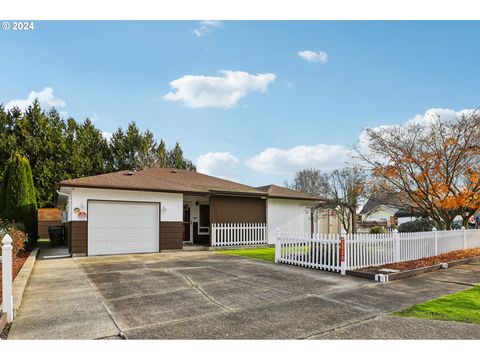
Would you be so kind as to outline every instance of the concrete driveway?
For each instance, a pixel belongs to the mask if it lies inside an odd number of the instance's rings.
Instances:
[[[387,314],[416,303],[468,288],[474,283],[480,282],[480,265],[469,265],[384,284],[336,274],[203,251],[48,260],[38,260],[19,315],[12,328],[9,338],[114,338],[141,339],[197,339],[378,338],[480,338],[480,326],[448,322],[396,318]],[[48,304],[55,298],[53,306]],[[42,306],[35,306],[39,300]]]

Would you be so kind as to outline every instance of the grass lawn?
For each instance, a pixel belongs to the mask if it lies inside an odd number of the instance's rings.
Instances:
[[[480,285],[473,286],[473,288],[453,294],[444,296],[437,299],[413,306],[404,310],[399,311],[394,315],[401,316],[418,317],[436,320],[453,321],[471,323],[480,325]]]
[[[42,238],[37,240],[37,245],[40,246],[49,246],[50,244],[50,239],[46,238]]]
[[[216,250],[216,252],[231,255],[247,257],[264,260],[270,261],[274,262],[275,258],[275,247],[266,247],[264,248],[241,249],[223,250]]]

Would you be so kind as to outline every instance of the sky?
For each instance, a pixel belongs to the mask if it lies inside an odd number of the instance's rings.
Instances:
[[[412,119],[423,119],[433,112],[454,113],[480,106],[478,94],[480,22],[344,21],[132,21],[120,22],[62,21],[38,21],[32,31],[0,31],[0,102],[8,108],[14,106],[24,107],[37,97],[45,108],[56,107],[64,117],[71,116],[80,121],[90,117],[107,137],[119,127],[125,127],[134,120],[142,130],[150,129],[158,139],[163,138],[170,147],[179,140],[186,156],[196,164],[198,171],[256,186],[274,183],[280,185],[292,179],[296,171],[313,167],[328,171],[353,163],[350,147],[357,143],[363,128],[404,123]]]

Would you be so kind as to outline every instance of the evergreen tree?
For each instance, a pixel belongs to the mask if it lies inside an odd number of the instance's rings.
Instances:
[[[37,99],[23,113],[17,106],[7,111],[0,104],[0,181],[6,163],[14,151],[18,151],[26,157],[30,164],[39,207],[49,207],[54,206],[54,187],[57,182],[66,179],[95,175],[120,170],[139,170],[151,167],[172,167],[182,169],[196,170],[192,162],[183,157],[183,151],[178,142],[172,150],[168,150],[165,142],[161,139],[157,142],[152,132],[148,130],[142,133],[135,122],[130,123],[125,131],[118,127],[110,141],[106,140],[99,129],[88,119],[81,123],[72,118],[62,119],[55,109],[45,112],[41,107]]]
[[[38,220],[36,196],[32,172],[28,159],[16,151],[7,162],[2,181],[0,195],[0,216],[5,219],[19,223],[23,223],[27,231],[29,238],[29,242],[36,243],[37,237],[37,222]]]

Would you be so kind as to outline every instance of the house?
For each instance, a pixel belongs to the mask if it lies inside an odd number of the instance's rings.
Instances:
[[[320,199],[304,193],[272,185],[257,188],[196,172],[162,168],[151,168],[137,172],[123,171],[63,181],[57,184],[56,206],[62,210],[67,242],[73,255],[97,255],[152,252],[182,248],[184,243],[211,245],[211,224],[243,224],[248,223],[267,224],[267,239],[270,244],[275,242],[275,229],[279,228],[283,231],[306,232],[310,231],[310,217],[308,208]]]
[[[369,198],[362,208],[358,215],[359,215],[358,230],[359,232],[366,231],[375,226],[380,226],[388,229],[397,224],[395,215],[403,206],[399,198],[398,193],[392,192],[376,194],[369,197]]]

